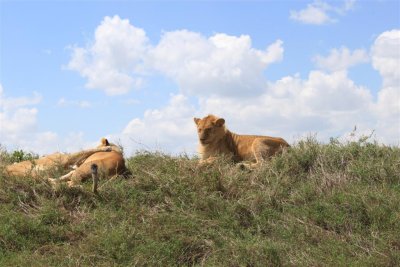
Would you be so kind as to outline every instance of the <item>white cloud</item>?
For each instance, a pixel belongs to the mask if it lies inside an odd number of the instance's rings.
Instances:
[[[62,98],[61,97],[57,103],[57,106],[62,107],[75,107],[84,108],[88,108],[92,107],[92,103],[88,101],[84,100],[68,100],[63,97]]]
[[[378,94],[378,100],[376,105],[377,127],[381,131],[377,133],[377,136],[388,136],[390,137],[383,140],[387,143],[392,143],[400,145],[400,87],[398,86],[396,87],[386,87],[380,90]]]
[[[309,75],[309,79],[303,83],[303,89],[299,96],[304,106],[309,108],[312,112],[314,110],[318,113],[330,114],[332,111],[337,112],[355,110],[364,108],[370,102],[372,98],[369,90],[356,85],[347,77],[347,73],[345,71],[335,72],[331,74],[327,74],[317,71],[312,71]]]
[[[39,111],[36,106],[41,102],[41,96],[36,93],[31,97],[11,97],[6,95],[0,83],[0,144],[10,150],[21,149],[25,151],[30,151],[41,154],[53,153],[57,151],[61,151],[70,152],[89,147],[90,144],[84,141],[83,133],[69,133],[66,137],[62,138],[56,133],[49,131],[38,131],[38,115]]]
[[[354,118],[367,110],[372,98],[368,90],[354,84],[347,76],[346,72],[337,72],[329,74],[314,70],[305,81],[298,76],[289,76],[270,84],[267,90],[261,95],[256,98],[245,101],[241,99],[210,98],[203,100],[202,105],[205,113],[217,113],[228,118],[238,131],[252,133],[280,135],[291,140],[291,133],[303,134],[319,131],[325,138],[335,135],[344,129],[349,129],[359,122],[345,119]],[[248,130],[253,128],[253,132]]]
[[[356,84],[347,76],[347,72],[342,70],[328,73],[321,71],[311,71],[306,79],[302,79],[299,75],[287,76],[275,82],[270,82],[259,95],[246,98],[238,97],[210,96],[200,96],[197,109],[182,95],[172,96],[170,102],[166,107],[156,110],[150,110],[146,112],[143,118],[137,118],[131,121],[125,129],[124,134],[125,141],[130,137],[138,142],[145,144],[140,148],[149,149],[146,145],[159,143],[159,147],[165,151],[178,153],[182,151],[194,152],[196,148],[197,138],[192,118],[196,116],[204,116],[210,113],[225,117],[228,128],[235,132],[245,134],[262,134],[274,136],[280,136],[290,141],[307,135],[311,133],[317,133],[320,140],[328,141],[330,137],[339,137],[343,140],[356,139],[362,135],[369,135],[375,130],[375,138],[383,143],[399,145],[400,141],[400,134],[399,121],[400,116],[399,87],[387,87],[380,89],[376,102],[368,89]],[[349,134],[356,125],[357,131],[354,136]],[[128,142],[126,147],[133,147]]]
[[[85,138],[83,132],[72,132],[68,133],[65,137],[62,137],[57,133],[50,131],[45,131],[41,132],[35,131],[28,134],[22,133],[19,136],[19,140],[15,140],[12,144],[7,146],[13,149],[22,149],[25,151],[31,151],[37,153],[41,155],[51,154],[57,152],[63,152],[70,153],[93,147],[100,142],[88,142]]]
[[[381,74],[383,81],[383,88],[378,93],[378,98],[375,109],[378,119],[378,127],[385,130],[387,134],[393,136],[394,141],[398,140],[396,144],[400,144],[400,30],[390,30],[392,31],[387,31],[379,35],[372,46],[371,51],[373,66]]]
[[[312,3],[307,5],[307,7],[301,10],[295,11],[297,10],[290,10],[290,19],[306,24],[322,25],[325,24],[337,22],[337,18],[332,18],[336,15],[345,15],[348,11],[352,10],[356,1],[354,0],[345,0],[342,6],[334,6],[330,5],[326,2],[320,0],[316,0]]]
[[[18,139],[18,134],[22,132],[31,131],[36,127],[37,117],[36,119],[37,112],[38,112],[36,108],[27,108],[30,106],[37,104],[41,101],[41,96],[35,93],[33,97],[7,97],[4,93],[2,85],[0,83],[0,119],[1,131],[0,129],[1,141],[3,143],[9,139]]]
[[[38,110],[36,107],[31,107],[40,103],[41,97],[36,92],[33,97],[9,97],[5,95],[2,85],[0,83],[0,143],[4,146],[10,149],[22,149],[39,153],[44,152],[44,150],[33,144],[41,134],[37,134],[37,128],[38,118],[37,120]],[[49,140],[46,137],[45,140]]]
[[[375,41],[373,45],[371,50],[373,67],[380,72],[383,79],[384,86],[394,86],[399,87],[400,81],[400,29],[395,30],[387,31],[379,35]]]
[[[138,149],[160,150],[175,153],[184,152],[195,153],[197,146],[197,136],[193,120],[195,116],[201,117],[211,113],[225,118],[228,128],[236,133],[249,134],[260,134],[283,137],[292,142],[296,137],[303,136],[316,131],[320,139],[327,141],[331,137],[339,136],[356,126],[366,131],[376,124],[371,119],[371,108],[372,98],[368,90],[353,83],[347,76],[346,72],[325,73],[320,71],[312,71],[306,79],[301,79],[298,75],[285,77],[278,81],[269,84],[259,96],[246,98],[238,97],[227,98],[223,96],[200,97],[197,108],[183,95],[173,95],[167,106],[154,110],[147,110],[142,118],[134,118],[127,125],[122,134],[112,135],[111,140],[119,139],[129,154]]]
[[[163,35],[159,44],[151,51],[150,56],[152,63],[157,70],[176,81],[183,93],[191,94],[201,96],[213,94],[217,95],[232,96],[242,95],[240,96],[259,94],[266,85],[266,81],[263,72],[268,65],[281,60],[283,55],[282,41],[278,40],[269,46],[264,50],[259,50],[252,48],[251,39],[248,35],[244,35],[237,37],[224,34],[216,34],[208,38],[205,37],[200,34],[183,30],[183,31],[168,32]]]
[[[348,68],[361,63],[365,63],[369,61],[369,57],[367,51],[363,49],[357,49],[351,52],[347,47],[342,47],[339,49],[332,49],[327,57],[325,57],[318,55],[313,58],[313,60],[319,68],[324,69],[330,71],[334,71],[347,70]]]
[[[305,9],[298,11],[290,11],[290,18],[297,21],[307,24],[313,24],[318,25],[325,24],[330,22],[334,22],[334,21],[327,13],[323,8],[312,5],[314,4],[309,4],[306,9]]]
[[[144,30],[132,26],[128,19],[122,19],[118,16],[110,17],[107,16],[96,29],[93,43],[84,48],[76,46],[72,47],[72,57],[67,67],[68,69],[78,71],[80,75],[87,79],[86,87],[92,89],[97,89],[104,90],[105,94],[112,95],[125,94],[133,88],[140,88],[143,84],[143,72],[142,68],[144,57],[148,48],[148,39]]]
[[[0,113],[0,117],[1,133],[2,138],[8,136],[12,138],[13,137],[17,138],[19,133],[33,130],[36,126],[37,119],[36,117],[38,110],[35,108],[19,108],[15,110],[9,111],[2,110]]]
[[[286,76],[274,82],[269,82],[263,74],[268,65],[282,60],[283,53],[282,41],[278,40],[262,50],[253,49],[250,36],[235,36],[219,33],[208,37],[186,30],[165,32],[156,46],[150,46],[144,32],[116,16],[112,18],[106,17],[97,29],[94,43],[86,48],[75,48],[69,65],[71,69],[77,70],[88,79],[88,85],[98,84],[100,88],[111,94],[127,92],[132,86],[131,81],[156,71],[172,79],[180,87],[180,94],[172,95],[169,103],[165,107],[147,110],[142,117],[136,117],[129,121],[123,131],[109,136],[114,142],[119,140],[127,151],[127,155],[138,149],[157,149],[168,152],[177,153],[185,151],[191,153],[196,149],[196,132],[192,117],[213,113],[226,118],[228,127],[233,131],[241,133],[281,136],[289,140],[313,132],[318,132],[318,137],[324,140],[346,134],[355,126],[364,134],[376,129],[376,134],[384,143],[399,144],[400,127],[399,122],[400,113],[399,88],[399,45],[400,35],[398,30],[389,31],[381,34],[375,41],[370,52],[373,66],[382,75],[383,85],[375,101],[368,89],[356,84],[348,77],[346,68],[368,61],[367,51],[361,49],[352,51],[345,47],[333,49],[327,57],[318,56],[314,59],[319,67],[328,71],[314,70],[305,78],[295,75]],[[350,10],[354,1],[348,1],[343,8],[335,10],[332,6],[319,2],[314,6],[339,14],[339,10]],[[68,144],[52,133],[40,133],[44,141],[48,135],[51,144]],[[76,144],[85,144],[83,134],[69,137],[73,148],[78,148]],[[118,52],[130,50],[132,54],[123,59]],[[189,100],[189,96],[195,96],[198,103],[194,106]],[[118,43],[108,40],[107,36],[120,38]],[[26,108],[23,104],[33,100],[22,101],[19,107]],[[117,75],[122,75],[122,79],[117,79]]]
[[[400,144],[400,138],[399,117],[400,119],[399,85],[395,83],[398,72],[396,65],[399,60],[398,53],[391,51],[396,49],[398,34],[392,31],[379,36],[371,49],[371,58],[375,59],[374,65],[381,74],[385,85],[389,83],[393,86],[385,86],[379,91],[377,101],[371,94],[370,90],[357,84],[349,78],[346,69],[368,59],[367,52],[363,50],[351,51],[344,47],[333,50],[327,58],[319,57],[320,62],[329,72],[317,70],[311,71],[306,79],[296,75],[286,76],[275,82],[268,82],[250,96],[244,98],[239,94],[231,93],[228,98],[222,93],[217,94],[205,91],[201,93],[196,90],[182,90],[182,94],[172,96],[169,104],[163,108],[146,111],[143,118],[135,118],[129,122],[120,138],[125,146],[130,148],[155,149],[177,153],[182,151],[195,152],[197,140],[192,117],[203,116],[211,113],[224,117],[229,128],[234,132],[248,134],[261,134],[284,137],[290,141],[299,137],[318,132],[319,140],[326,141],[331,137],[349,138],[352,129],[357,126],[356,136],[369,135],[374,131],[378,140],[387,144]],[[200,71],[191,73],[186,70],[191,62],[203,61],[209,63],[210,56],[215,54],[219,46],[198,34],[186,32],[172,32],[163,37],[157,49],[165,58],[157,68],[174,78],[177,84],[183,83],[181,79],[192,80],[194,88],[203,84],[203,80],[198,78]],[[186,98],[190,95],[198,96],[198,104],[196,109]],[[211,79],[209,88],[216,88],[220,81]],[[185,70],[172,67],[178,63],[187,64]],[[170,48],[171,54],[161,52]],[[269,47],[280,47],[279,42]],[[239,44],[234,51],[241,51]],[[231,59],[234,63],[236,53]],[[234,43],[241,37],[235,37]],[[160,54],[156,58],[163,58]]]
[[[125,128],[122,133],[110,136],[112,140],[120,140],[123,145],[127,150],[128,155],[137,150],[158,150],[166,152],[178,153],[185,152],[192,153],[195,149],[195,135],[196,133],[192,119],[195,113],[195,108],[189,102],[186,96],[180,95],[172,95],[167,106],[160,109],[147,110],[144,114],[143,118],[135,118],[130,121]]]
[[[185,30],[165,32],[156,46],[150,46],[145,31],[135,27],[125,20],[115,17],[105,17],[100,26],[97,27],[94,42],[86,48],[74,47],[68,68],[79,72],[87,80],[86,87],[91,88],[103,89],[107,94],[125,94],[132,88],[141,86],[145,83],[144,75],[153,74],[157,71],[177,82],[182,92],[198,95],[213,93],[224,95],[250,95],[259,93],[266,82],[263,72],[267,66],[282,59],[283,55],[282,41],[278,40],[263,50],[259,50],[252,47],[251,39],[248,35],[232,36],[222,33],[207,37],[197,33]]]
[[[33,97],[7,97],[4,95],[4,91],[2,86],[0,83],[0,108],[7,110],[17,109],[18,108],[26,106],[31,106],[40,103],[41,99],[42,99],[41,95],[36,92],[33,93]]]

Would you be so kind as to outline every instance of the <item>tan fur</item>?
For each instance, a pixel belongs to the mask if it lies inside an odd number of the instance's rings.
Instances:
[[[234,162],[249,161],[254,162],[248,166],[255,167],[261,164],[266,159],[283,150],[284,148],[289,147],[288,143],[283,139],[278,137],[274,137],[254,135],[241,135],[231,132],[226,128],[224,119],[213,115],[208,115],[202,119],[194,118],[194,121],[197,126],[199,141],[199,152],[201,156],[200,164],[211,163],[219,156],[224,155],[230,157]]]
[[[116,145],[109,143],[107,139],[102,138],[101,143],[97,148],[85,150],[71,154],[56,153],[31,161],[25,161],[7,166],[5,170],[8,175],[24,177],[24,176],[37,177],[46,177],[46,171],[58,168],[63,171],[67,171],[72,167],[76,168],[59,179],[49,179],[52,183],[67,182],[71,186],[76,185],[87,178],[91,177],[91,164],[97,164],[100,173],[109,176],[117,174],[120,174],[125,171],[125,164],[122,152]]]

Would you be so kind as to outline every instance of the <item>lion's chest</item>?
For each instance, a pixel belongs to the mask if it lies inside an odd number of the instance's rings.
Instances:
[[[223,155],[228,155],[230,156],[234,154],[234,151],[232,151],[228,148],[227,147],[222,145],[216,146],[206,146],[200,145],[199,148],[199,152],[203,160],[211,157],[215,157]]]

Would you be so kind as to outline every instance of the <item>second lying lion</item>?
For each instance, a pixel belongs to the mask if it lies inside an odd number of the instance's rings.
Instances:
[[[225,126],[225,119],[212,115],[208,115],[202,119],[194,118],[194,122],[196,123],[200,145],[199,146],[199,152],[201,156],[200,164],[209,163],[213,162],[218,156],[224,155],[232,158],[234,162],[249,161],[253,161],[248,167],[256,167],[262,163],[262,161],[280,152],[290,145],[283,139],[278,137],[274,137],[255,135],[242,135],[236,134],[228,130]]]
[[[97,171],[97,167],[100,173],[107,177],[122,174],[127,171],[125,163],[121,149],[115,145],[111,143],[109,143],[107,139],[103,138],[100,145],[98,147],[99,149],[110,148],[104,151],[99,151],[93,154],[88,157],[73,170],[57,179],[50,179],[48,180],[54,184],[62,182],[66,182],[70,186],[75,186],[79,184],[83,181],[92,177],[93,165],[97,166],[96,167],[96,173]]]
[[[98,167],[99,173],[107,176],[111,176],[124,173],[126,170],[124,159],[121,149],[104,138],[102,138],[99,146],[93,149],[84,150],[79,152],[70,154],[56,153],[30,161],[25,161],[6,166],[5,173],[11,176],[25,177],[27,176],[37,178],[45,178],[49,171],[56,169],[58,169],[63,172],[70,171],[58,179],[50,179],[48,180],[54,184],[61,182],[67,182],[69,186],[73,186],[77,185],[82,181],[91,177],[92,173],[91,167],[95,163]],[[76,169],[69,171],[71,167]]]

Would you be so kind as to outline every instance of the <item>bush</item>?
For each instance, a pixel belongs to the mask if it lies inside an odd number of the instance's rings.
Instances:
[[[9,164],[16,162],[18,162],[37,159],[39,157],[38,154],[36,154],[32,152],[28,152],[21,150],[16,150],[10,153],[4,148],[0,145],[0,165]]]

